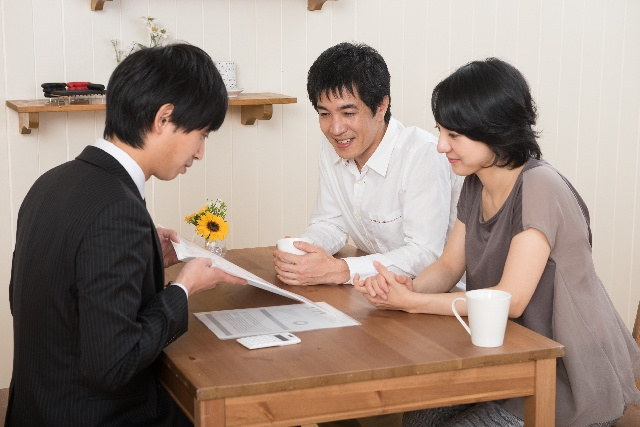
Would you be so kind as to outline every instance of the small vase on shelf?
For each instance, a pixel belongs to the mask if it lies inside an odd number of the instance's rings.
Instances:
[[[207,239],[205,243],[205,248],[211,252],[219,256],[224,258],[227,252],[226,243],[225,239],[219,240],[209,240]]]

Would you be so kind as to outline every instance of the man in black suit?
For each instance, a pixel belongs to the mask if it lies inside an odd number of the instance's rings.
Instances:
[[[165,287],[164,268],[178,262],[170,240],[179,241],[176,232],[155,227],[144,203],[144,182],[152,176],[165,180],[172,179],[203,157],[205,137],[222,126],[228,103],[225,86],[210,57],[200,49],[183,43],[141,50],[126,58],[115,70],[108,84],[105,135],[76,158],[43,174],[32,187],[20,207],[9,293],[14,323],[14,359],[6,426],[176,426],[191,424],[154,377],[151,366],[164,347],[188,330],[187,296],[220,283],[245,284],[243,280],[211,267],[209,259],[197,259],[187,263],[173,284]]]

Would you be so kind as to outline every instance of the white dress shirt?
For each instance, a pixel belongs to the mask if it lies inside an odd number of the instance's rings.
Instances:
[[[99,138],[94,145],[96,147],[101,149],[109,154],[117,160],[125,169],[131,177],[134,183],[138,189],[143,200],[145,199],[145,181],[146,181],[144,173],[140,166],[124,151],[112,143],[101,138]]]
[[[371,255],[346,258],[350,273],[350,284],[356,272],[363,278],[377,274],[372,261],[377,260],[396,273],[414,277],[440,256],[456,218],[456,206],[463,179],[454,174],[445,156],[437,152],[437,137],[417,127],[405,127],[398,121],[391,117],[384,137],[376,150],[359,172],[355,161],[341,159],[328,141],[320,145],[319,164],[320,173],[318,195],[309,225],[303,236],[309,238],[317,245],[334,254],[344,247],[350,236],[356,247]]]

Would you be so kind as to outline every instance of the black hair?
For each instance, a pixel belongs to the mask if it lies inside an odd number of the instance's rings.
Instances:
[[[343,42],[324,51],[315,61],[309,69],[307,83],[307,90],[309,98],[317,112],[317,103],[321,96],[341,97],[344,89],[355,96],[354,89],[365,105],[369,107],[374,115],[386,95],[390,101],[384,119],[387,124],[391,118],[390,75],[386,63],[380,54],[373,48],[367,45]]]
[[[529,86],[523,75],[514,66],[495,58],[488,58],[483,61],[475,61],[461,67],[435,87],[432,94],[431,105],[434,117],[438,124],[474,140],[485,143],[497,155],[493,164],[503,167],[514,168],[521,166],[530,158],[540,159],[542,155],[541,150],[537,142],[538,132],[534,130],[537,116],[535,103],[532,98]]]
[[[169,119],[176,129],[186,133],[201,129],[212,131],[218,130],[224,120],[228,106],[228,95],[222,79],[210,56],[200,48],[184,43],[177,43],[164,46],[143,49],[128,56],[116,67],[109,80],[106,95],[106,115],[104,138],[117,137],[121,142],[136,148],[143,148],[145,135],[151,128],[157,113],[162,105],[171,104],[175,107]]]

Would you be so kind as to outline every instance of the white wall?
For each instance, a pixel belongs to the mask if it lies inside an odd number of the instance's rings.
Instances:
[[[640,2],[633,0],[342,0],[326,2],[321,11],[308,12],[305,0],[117,0],[105,2],[104,11],[90,11],[90,0],[0,0],[0,101],[41,98],[41,82],[86,81],[106,84],[115,64],[109,39],[145,41],[146,31],[138,17],[152,15],[176,38],[202,47],[216,60],[232,60],[238,63],[238,84],[248,92],[270,91],[298,97],[298,103],[274,107],[273,119],[250,126],[241,126],[239,107],[232,107],[222,128],[210,137],[205,160],[192,167],[189,173],[171,182],[148,182],[149,208],[156,222],[179,230],[187,237],[194,233],[182,220],[210,198],[220,197],[229,203],[230,246],[236,248],[269,245],[285,234],[296,235],[304,230],[317,185],[316,154],[320,136],[316,114],[306,99],[306,70],[321,51],[338,42],[356,40],[375,46],[387,60],[392,76],[392,113],[405,124],[434,129],[429,104],[431,88],[455,68],[473,59],[496,55],[517,65],[529,80],[538,103],[544,156],[574,183],[590,207],[594,236],[594,257],[599,274],[625,322],[631,326],[640,295],[640,198],[639,157],[640,107]],[[0,116],[0,326],[0,388],[7,387],[11,376],[12,336],[8,289],[17,213],[22,199],[35,179],[43,172],[75,156],[103,132],[104,112],[53,113],[40,115],[40,128],[29,135],[18,134],[18,115],[7,108]]]

